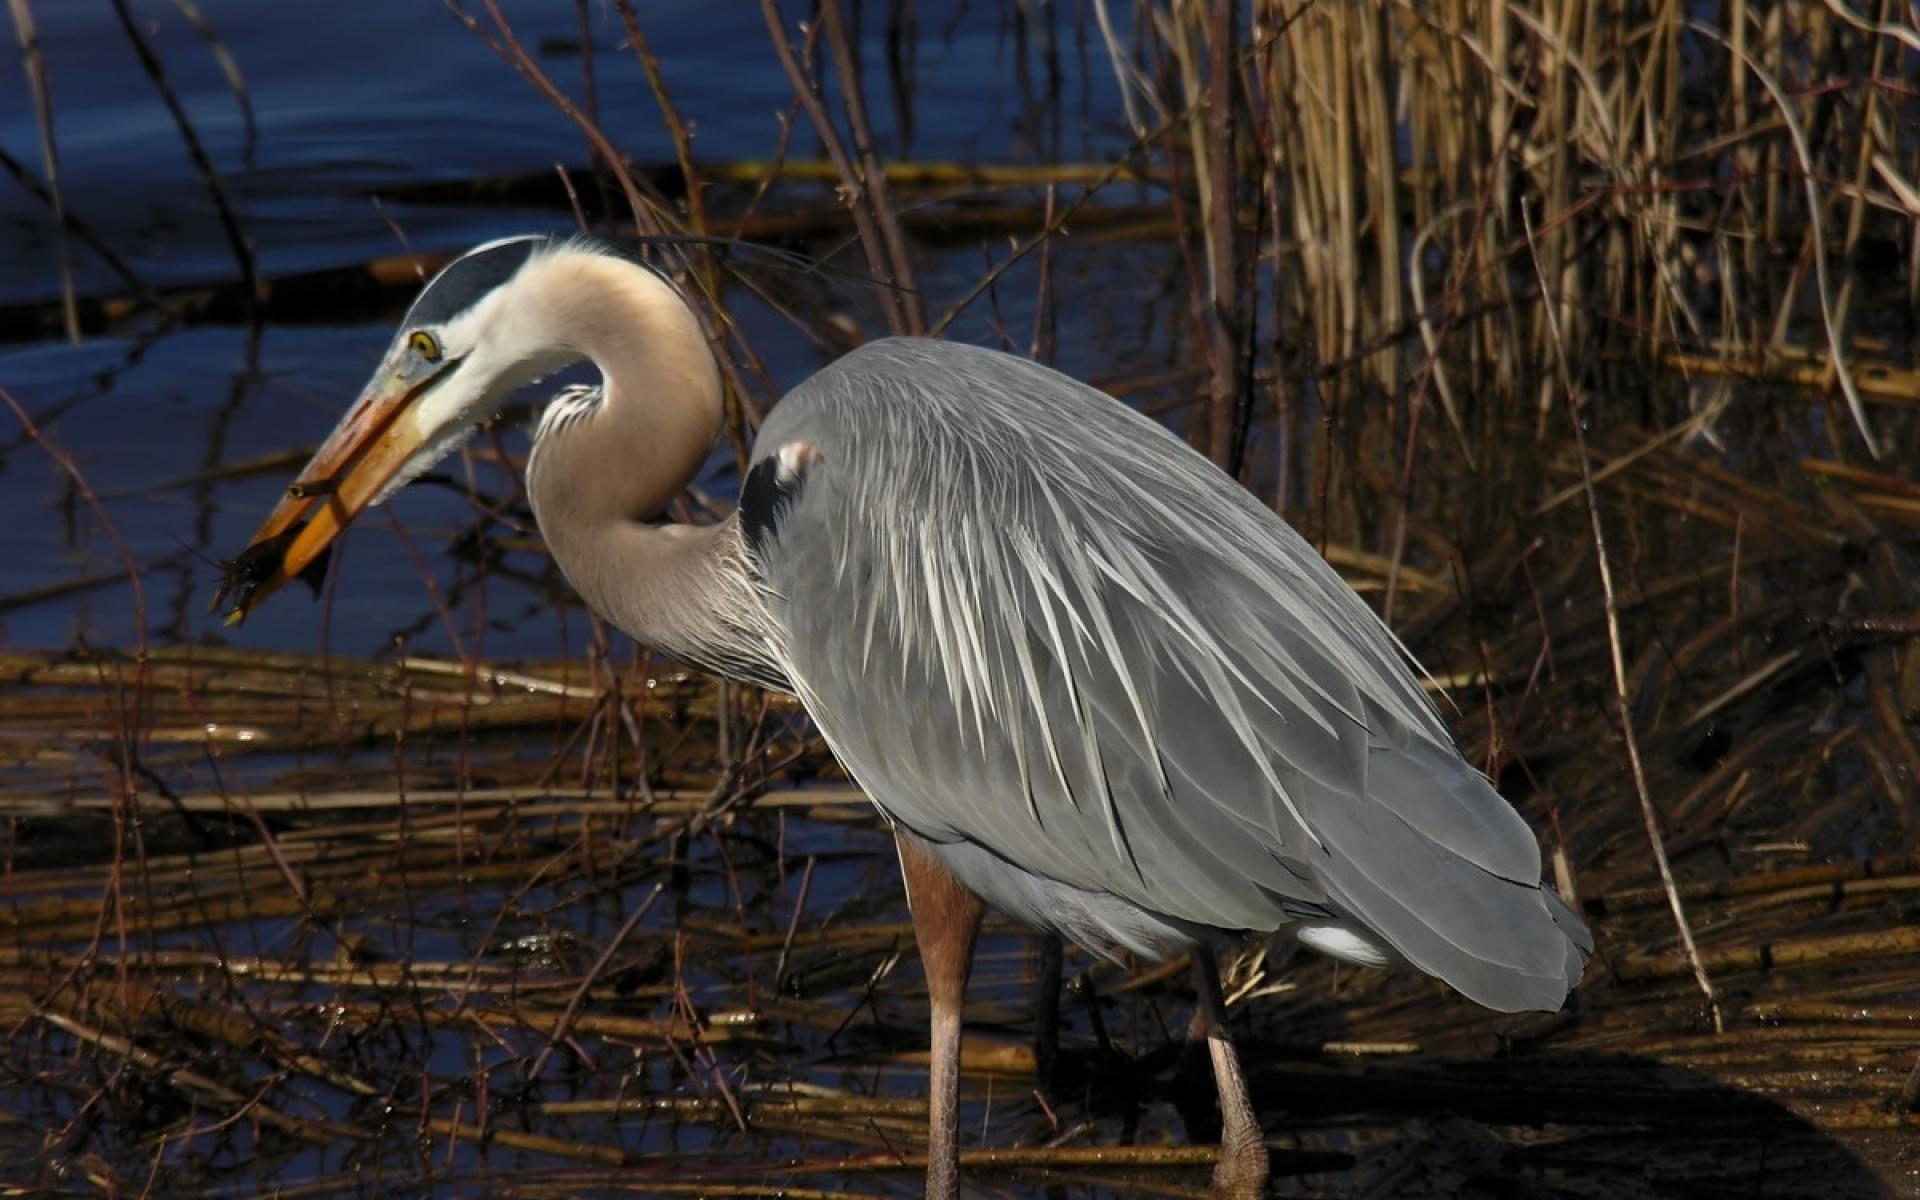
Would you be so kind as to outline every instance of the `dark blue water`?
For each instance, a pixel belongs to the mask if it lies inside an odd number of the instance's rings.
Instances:
[[[202,324],[0,346],[0,384],[68,454],[99,497],[99,515],[5,409],[0,419],[0,647],[204,643],[348,655],[467,652],[487,658],[581,656],[589,640],[586,617],[553,574],[532,528],[492,527],[504,551],[484,569],[448,552],[453,537],[484,519],[465,489],[511,503],[513,473],[483,459],[448,461],[452,486],[415,486],[361,520],[345,540],[323,603],[295,587],[231,630],[206,613],[221,558],[237,552],[298,470],[284,453],[316,444],[359,389],[391,337],[391,315],[359,310],[331,324]],[[273,277],[467,245],[517,231],[572,229],[566,211],[372,199],[419,184],[535,174],[588,161],[581,133],[434,0],[310,6],[207,0],[200,4],[245,74],[256,125],[251,151],[241,110],[203,40],[167,2],[134,5],[198,134],[214,158],[264,273]],[[173,124],[107,5],[37,1],[69,208],[155,287],[231,281],[237,274],[222,228]],[[1033,116],[1049,82],[1046,29],[1018,30],[1007,3],[918,3],[910,138],[884,68],[885,4],[861,4],[870,106],[889,155],[979,163],[1096,158],[1122,142],[1105,59],[1063,18],[1054,45],[1062,101]],[[659,877],[649,872],[608,887],[585,878],[511,897],[487,886],[400,897],[377,883],[336,929],[288,917],[175,930],[161,946],[300,961],[336,954],[344,930],[377,959],[515,962],[507,943],[555,938],[595,948]],[[705,160],[760,159],[775,155],[791,99],[755,3],[641,4],[641,20]],[[1160,352],[1159,279],[1173,253],[1072,237],[1054,252],[1063,366],[1092,379],[1119,373]],[[602,127],[638,163],[668,163],[674,152],[615,11],[590,2],[584,43],[575,5],[543,0],[504,5],[519,37],[560,85],[584,103],[583,66],[593,64]],[[790,856],[822,855],[804,910],[807,924],[900,915],[892,855],[879,829],[781,821],[777,838]],[[369,1194],[404,1194],[409,1128],[390,1130],[380,1148],[273,1149],[242,1131],[191,1152],[262,1156],[275,1180],[329,1175]],[[0,306],[52,301],[60,289],[52,222],[39,200],[0,180]],[[396,1056],[456,1081],[479,1069],[513,1081],[490,1039],[421,1031],[417,1045],[369,1040],[353,1062],[384,1078]],[[1007,273],[952,329],[967,340],[1028,347],[1036,319],[1036,262]],[[728,297],[779,390],[817,370],[828,354],[779,314],[738,293]],[[1009,248],[999,236],[918,252],[930,311],[941,312]],[[339,763],[324,753],[234,761],[221,781],[195,760],[162,763],[178,788],[194,795]],[[768,1036],[799,1041],[792,1076],[865,1091],[872,1069],[840,1061],[863,1048],[861,1029],[824,1048],[813,1033],[773,1029]],[[714,1134],[702,1125],[584,1119],[568,1127],[582,1138],[649,1149],[703,1146]],[[0,148],[39,169],[32,105],[17,72],[0,72]],[[380,1103],[355,1103],[310,1081],[292,1080],[275,1097],[300,1113],[382,1127]],[[798,901],[795,878],[741,861],[751,903],[779,928]],[[735,965],[771,977],[767,962],[726,958],[686,970],[701,1005],[736,1003]],[[662,1095],[699,1095],[664,1056],[600,1082]],[[687,903],[729,918],[733,901],[703,840]],[[66,1101],[36,1089],[8,1099],[32,1128],[60,1128],[75,1116]],[[864,976],[892,956],[877,951],[806,999],[857,1009]],[[97,257],[74,247],[79,292],[98,297],[124,290]],[[339,1045],[323,1017],[338,988],[314,987],[312,1025],[286,1031],[304,1043]],[[852,287],[822,299],[879,333],[870,295]],[[586,964],[528,959],[529,987],[576,975]],[[734,486],[725,454],[696,485],[724,505]],[[831,203],[830,187],[796,184],[772,201],[785,206]],[[820,154],[803,124],[788,148],[794,158]],[[648,937],[676,919],[662,902],[640,929]],[[111,529],[139,564],[137,599]],[[778,1162],[797,1148],[777,1140],[750,1150]],[[510,454],[526,448],[517,420],[500,437]],[[24,603],[35,590],[73,584],[85,589]],[[235,467],[278,454],[279,464],[236,476]],[[597,188],[581,188],[591,218],[603,216]],[[475,1150],[462,1145],[457,1171],[476,1173]],[[197,1179],[189,1151],[167,1165]]]
[[[434,0],[297,5],[211,0],[200,5],[244,72],[258,130],[250,164],[241,110],[201,38],[168,4],[147,0],[134,6],[195,129],[236,193],[264,267],[282,272],[397,253],[395,235],[366,197],[396,186],[538,172],[587,160],[584,135]],[[163,106],[106,4],[43,3],[34,5],[50,73],[63,179],[71,208],[156,282],[225,276],[232,268],[213,210]],[[886,81],[882,5],[865,22],[870,109],[884,143],[923,158],[1028,162],[1057,148],[1032,131],[1015,78],[1015,35],[998,4],[918,4],[921,37],[914,45],[914,138],[906,145]],[[771,156],[779,139],[776,116],[793,103],[755,2],[640,4],[641,21],[703,158]],[[670,162],[673,148],[614,9],[598,1],[585,6],[601,127],[622,150],[642,163]],[[501,8],[541,68],[585,106],[581,28],[575,6],[559,0],[508,0]],[[0,218],[11,230],[0,246],[7,298],[56,293],[44,209],[37,200],[12,187],[0,191]],[[1062,26],[1059,58],[1069,96],[1087,99],[1058,147],[1073,155],[1092,148],[1114,116],[1110,85],[1082,89],[1076,30]],[[419,246],[454,246],[487,234],[497,223],[485,215],[401,206],[392,212]],[[27,89],[12,70],[0,116],[0,143],[21,160],[38,164],[37,136]],[[81,254],[82,283],[111,278]],[[795,138],[795,155],[815,154],[812,137]],[[797,19],[809,6],[787,4]]]
[[[447,540],[479,516],[460,490],[416,488],[362,521],[348,541],[326,609],[294,594],[267,606],[238,631],[224,631],[205,614],[218,558],[236,553],[294,471],[288,463],[246,478],[205,478],[256,457],[316,443],[355,393],[391,335],[386,320],[350,311],[338,326],[203,326],[0,347],[0,383],[71,453],[144,573],[144,630],[157,641],[229,640],[241,645],[364,653],[388,649],[397,635],[427,653],[456,646],[422,581],[431,576],[448,596],[460,645],[492,654],[556,654],[570,618],[551,591],[478,576],[443,553]],[[244,74],[256,125],[250,147],[242,110],[203,39],[170,4],[147,0],[134,10],[196,132],[214,158],[264,273],[271,277],[465,245],[515,231],[572,227],[566,212],[373,199],[409,185],[535,174],[588,161],[581,132],[437,2],[270,5],[230,0],[200,5]],[[911,110],[896,106],[884,53],[886,5],[857,6],[870,107],[887,153],[939,160],[1018,162],[1097,156],[1120,144],[1118,107],[1096,35],[1069,16],[1022,28],[1009,4],[918,4]],[[237,270],[215,211],[170,118],[107,4],[37,3],[68,208],[155,287],[232,280]],[[40,589],[97,579],[122,567],[106,527],[5,411],[0,420],[0,620],[0,641],[18,645],[131,644],[140,625],[131,588],[115,584],[28,605],[9,602]],[[704,160],[772,157],[791,98],[756,4],[641,4],[641,20]],[[544,0],[503,5],[518,37],[552,79],[585,105],[584,68],[592,64],[602,128],[636,162],[671,162],[672,146],[615,10],[589,3],[584,40],[577,6]],[[1153,309],[1114,302],[1151,297],[1164,258],[1066,242],[1055,263],[1063,296],[1097,274],[1105,305],[1071,305],[1061,364],[1097,379],[1150,352]],[[40,200],[0,180],[0,305],[52,300],[60,290],[52,221]],[[1030,341],[1035,292],[1032,264],[1012,272],[955,327],[955,335],[986,343]],[[782,389],[819,367],[823,354],[785,320],[742,297],[736,310]],[[925,253],[925,284],[934,312],[967,289],[1006,243]],[[5,74],[0,146],[38,172],[41,164],[30,96],[18,71]],[[125,291],[95,255],[76,243],[73,260],[82,296]],[[513,495],[508,472],[455,461],[449,469],[495,498]],[[536,549],[509,551],[505,566],[527,576],[547,570]],[[789,154],[813,158],[820,152],[802,117]],[[793,187],[783,203],[827,203],[829,188]],[[858,320],[869,315],[858,291],[839,299]],[[596,189],[582,187],[591,218],[601,216]],[[704,483],[723,498],[731,485],[719,474]],[[1040,113],[1050,83],[1062,99]]]

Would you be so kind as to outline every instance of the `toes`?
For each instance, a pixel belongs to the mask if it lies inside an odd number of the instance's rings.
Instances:
[[[1214,1189],[1218,1195],[1236,1200],[1252,1200],[1263,1195],[1270,1171],[1268,1151],[1263,1144],[1256,1143],[1249,1146],[1223,1146],[1213,1173]]]

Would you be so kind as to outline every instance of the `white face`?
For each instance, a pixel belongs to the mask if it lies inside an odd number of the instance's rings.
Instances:
[[[234,597],[227,618],[231,623],[284,584],[310,570],[358,513],[387,496],[440,461],[520,386],[580,356],[562,349],[550,295],[531,282],[553,240],[542,235],[491,242],[451,262],[422,292],[367,385],[258,530],[223,582],[219,600]]]
[[[537,314],[516,311],[518,274],[469,309],[440,324],[402,328],[363,393],[363,397],[415,393],[403,418],[413,429],[419,447],[372,501],[377,504],[445,458],[519,389],[564,366],[574,357],[550,345]]]

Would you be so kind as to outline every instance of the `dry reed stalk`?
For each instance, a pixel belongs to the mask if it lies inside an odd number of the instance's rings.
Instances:
[[[370,318],[382,316],[419,286],[411,259],[396,258],[269,279],[263,315],[270,320],[309,321],[322,314],[335,319],[360,313]],[[217,281],[154,290],[127,270],[115,270],[128,294],[81,298],[80,319],[84,331],[123,329],[138,317],[159,309],[189,321],[217,321],[244,299],[243,287]],[[900,223],[917,241],[949,246],[1003,233],[1025,236],[1044,218],[1044,205],[1004,203],[943,207],[913,207],[899,214]],[[828,239],[846,233],[852,225],[849,211],[837,203],[776,211],[714,214],[708,223],[711,236],[744,243],[774,243]],[[1087,206],[1077,217],[1075,230],[1105,240],[1140,240],[1165,237],[1174,228],[1164,203]],[[756,426],[770,390],[739,330],[728,324],[728,354],[743,357],[745,364],[720,359],[730,387],[747,399],[743,412],[750,426]],[[61,325],[58,307],[32,302],[0,308],[0,339],[36,338]],[[450,253],[421,253],[418,266],[431,270],[451,259]],[[1122,164],[1101,169],[1101,176],[1127,177],[1132,168]],[[67,227],[85,242],[87,228],[68,214]],[[672,237],[623,228],[616,223],[616,233]],[[807,314],[789,312],[796,323],[807,324]],[[0,150],[0,168],[10,161]],[[750,372],[756,386],[744,388]],[[771,184],[778,176],[760,176]]]
[[[417,809],[462,804],[480,820],[491,807],[507,811],[522,821],[554,816],[613,815],[628,812],[628,805],[618,800],[592,800],[586,788],[525,787],[515,788],[411,791],[404,803]],[[395,808],[403,801],[390,790],[377,791],[301,792],[263,792],[249,794],[245,802],[257,811],[320,814]],[[770,794],[756,798],[755,807],[765,809],[795,808],[814,814],[840,806],[854,807],[868,802],[864,793],[856,790],[833,788]],[[659,816],[691,816],[708,810],[712,792],[660,790],[649,810]],[[186,794],[179,797],[180,808],[209,813],[229,811],[237,805],[232,798],[216,794]],[[106,806],[104,800],[83,798],[71,803],[77,812]]]
[[[926,1100],[903,1098],[874,1098],[813,1088],[807,1085],[786,1083],[762,1086],[742,1098],[760,1109],[773,1109],[794,1115],[861,1116],[892,1117],[910,1121],[924,1121],[927,1110]],[[541,1104],[542,1111],[556,1115],[583,1115],[625,1113],[668,1113],[695,1112],[716,1116],[714,1102],[687,1098],[654,1096],[621,1098],[616,1100],[552,1101]]]
[[[539,91],[553,106],[575,123],[616,177],[634,221],[644,233],[660,234],[668,210],[656,191],[643,185],[628,167],[626,158],[609,142],[599,128],[551,79],[518,39],[495,0],[479,0],[493,26],[491,35],[482,28],[477,18],[460,7],[459,0],[443,0],[450,13]]]
[[[166,78],[164,67],[128,7],[127,0],[111,0],[119,23],[142,68],[168,111],[215,210],[244,285],[248,313],[256,313],[267,297],[266,283],[259,274],[252,248],[243,230],[220,173],[203,145],[193,124]]]
[[[845,1200],[848,1194],[843,1188],[804,1188],[749,1182],[721,1182],[702,1179],[691,1182],[651,1178],[635,1184],[624,1173],[622,1178],[599,1181],[601,1186],[645,1194],[680,1196],[747,1198],[765,1198],[769,1200]],[[513,1183],[515,1195],[572,1197],[579,1194],[576,1189],[591,1181],[572,1179],[557,1183],[545,1178],[533,1177]]]
[[[1868,420],[1865,405],[1856,388],[1844,352],[1841,317],[1836,315],[1829,270],[1825,231],[1821,217],[1822,199],[1817,188],[1815,168],[1807,141],[1789,101],[1776,79],[1748,54],[1742,61],[1778,106],[1800,168],[1806,196],[1808,230],[1815,266],[1815,288],[1827,341],[1831,368],[1844,394],[1851,417],[1870,455],[1878,460],[1884,454]],[[1689,21],[1688,29],[1732,49],[1728,39],[1718,30],[1700,21]]]
[[[727,352],[730,344],[739,350],[764,385],[767,375],[751,345],[724,315],[726,311],[722,298],[720,261],[713,257],[697,260],[682,254],[681,262],[720,319],[711,321],[702,313],[702,327],[728,382],[727,396],[731,409],[724,426],[734,448],[736,469],[744,476],[750,456],[744,430],[758,428],[764,409],[754,401],[742,373]],[[691,129],[672,100],[662,71],[629,0],[618,0],[615,6],[628,33],[628,40],[640,63],[672,141],[686,197],[687,230],[696,238],[707,237],[711,228],[704,197],[706,183],[693,157]],[[729,343],[727,332],[735,334]]]
[[[1023,1168],[1083,1169],[1092,1168],[1182,1168],[1213,1165],[1218,1158],[1218,1147],[1204,1146],[1067,1146],[1008,1149],[961,1149],[959,1162],[963,1171],[973,1172]],[[887,1156],[851,1157],[799,1165],[796,1174],[843,1173],[854,1175],[873,1171],[926,1170],[925,1153],[905,1153]],[[1345,1164],[1345,1156],[1302,1152],[1289,1147],[1269,1145],[1273,1174],[1280,1176],[1319,1173]]]
[[[1105,187],[1122,176],[1122,164],[1118,163],[1079,194],[1073,202],[1057,213],[1049,212],[1037,232],[1017,244],[1002,258],[995,263],[966,291],[959,296],[926,331],[929,336],[939,337],[982,295],[989,293],[1001,276],[1024,259],[1036,248],[1046,251],[1053,239],[1090,207]]]
[[[900,288],[911,287],[910,278],[897,275],[905,261],[893,261],[889,248],[898,240],[897,231],[887,236],[881,232],[881,216],[872,203],[875,194],[862,180],[820,96],[820,86],[789,43],[785,22],[772,0],[761,0],[761,10],[779,61],[798,102],[806,112],[838,174],[843,202],[852,216],[867,263],[873,277],[896,285],[878,292],[891,327],[897,334],[924,327],[924,320],[915,321]],[[858,80],[842,74],[842,89],[857,89]],[[813,39],[813,30],[808,30],[809,45]]]
[[[1894,922],[1914,887],[1910,788],[1920,677],[1902,548],[1916,488],[1900,467],[1848,464],[1844,421],[1810,444],[1796,408],[1684,398],[1672,370],[1821,386],[1827,361],[1775,336],[1810,313],[1809,178],[1782,116],[1738,111],[1757,77],[1740,54],[1705,53],[1672,2],[1635,27],[1581,5],[1360,3],[1337,10],[1252,0],[1224,83],[1216,8],[1138,5],[1133,47],[1120,46],[1105,0],[1093,6],[1141,141],[1080,184],[1152,174],[1174,197],[1129,214],[1102,203],[1011,204],[961,237],[1150,218],[1182,239],[1169,365],[1103,382],[1176,419],[1217,397],[1211,305],[1222,227],[1241,258],[1229,298],[1278,413],[1254,433],[1322,448],[1302,496],[1339,467],[1319,522],[1331,559],[1422,601],[1402,627],[1446,679],[1486,686],[1489,703],[1457,723],[1551,803],[1617,974],[1587,983],[1577,1016],[1517,1019],[1472,1011],[1421,980],[1355,974],[1275,950],[1236,984],[1265,1091],[1299,1100],[1306,1146],[1363,1143],[1443,1172],[1455,1129],[1549,1191],[1600,1162],[1608,1191],[1650,1172],[1686,1174],[1761,1136],[1773,1185],[1847,1191],[1859,1171],[1809,1144],[1890,1165],[1913,1120],[1876,1105],[1911,1103],[1912,952]],[[739,802],[758,735],[735,736],[715,769],[716,728],[753,706],[662,677],[642,690],[610,644],[568,663],[497,663],[371,664],[196,650],[0,658],[0,724],[33,740],[1,786],[0,1003],[17,1090],[116,1119],[147,1093],[200,1104],[155,1147],[85,1147],[109,1181],[239,1150],[252,1111],[386,1113],[317,1155],[397,1178],[465,1178],[542,1193],[663,1186],[747,1192],[835,1171],[846,1150],[916,1150],[919,1109],[871,1091],[915,1092],[924,992],[888,973],[907,943],[888,852],[848,787]],[[1160,1063],[1177,1052],[1177,993],[1160,974],[1094,970],[1101,997],[1061,1056],[1085,1081],[1052,1107],[1026,1097],[1025,960],[994,926],[972,1017],[1000,1027],[966,1063],[990,1145],[1122,1136],[1081,1094],[1140,1113],[1142,1141],[1173,1135]],[[1811,150],[1817,203],[1848,205],[1835,250],[1887,235],[1907,173],[1867,152],[1899,93],[1862,102],[1864,52],[1795,13],[1733,5],[1729,38],[1782,85]],[[1637,739],[1640,794],[1660,795],[1669,877],[1646,889],[1647,805],[1624,804],[1599,717],[1606,705]],[[1846,351],[1889,441],[1908,428],[1897,348],[1857,335]],[[1733,1038],[1701,1032],[1695,961],[1661,952],[1682,899]],[[1595,596],[1593,558],[1565,499],[1607,500],[1614,574]],[[818,743],[792,731],[767,744],[773,780],[831,771]],[[856,178],[954,190],[987,186],[952,171],[912,184],[854,138]],[[1023,1186],[1086,1181],[1097,1167],[1056,1160],[1020,1168]],[[157,791],[221,840],[169,842]],[[1427,370],[1456,437],[1418,437]],[[1867,315],[1864,273],[1837,294],[1834,325]],[[1340,1159],[1340,1189],[1391,1188],[1392,1177]],[[1547,438],[1537,413],[1559,390],[1576,426]],[[1794,429],[1787,458],[1747,436],[1772,422]],[[896,217],[919,240],[952,196]],[[671,900],[640,917],[623,904],[663,881]],[[119,752],[103,787],[95,747],[129,739],[142,753]],[[1457,1114],[1443,1143],[1419,1131],[1435,1106]],[[1756,247],[1770,239],[1805,253],[1775,271]],[[585,749],[580,786],[547,783]],[[148,676],[145,717],[119,677]],[[551,1085],[515,1090],[537,1054]],[[709,229],[738,230],[711,191]],[[801,212],[787,230],[845,230]],[[1068,279],[1042,235],[1042,275]],[[556,1178],[549,1157],[589,1165]]]
[[[127,310],[140,308],[150,312],[165,312],[165,307],[155,292],[132,266],[88,224],[62,206],[63,210],[59,220],[63,235],[74,237],[97,257],[132,295],[132,299],[120,303],[117,307]],[[18,159],[0,148],[0,167],[18,184],[51,212],[55,208],[56,198],[54,190],[36,176]],[[60,301],[59,327],[65,327],[65,297]]]
[[[526,1072],[529,1079],[538,1079],[553,1050],[567,1037],[590,991],[623,943],[652,907],[663,887],[657,883],[641,903],[633,908],[618,931],[608,942],[571,997],[566,1008],[554,1022],[552,1032]]]
[[[1238,2],[1217,0],[1178,20],[1200,25],[1207,63],[1203,102],[1190,98],[1197,108],[1190,143],[1195,154],[1207,279],[1205,292],[1211,377],[1207,453],[1220,468],[1239,477],[1251,404],[1251,346],[1238,309],[1248,289],[1240,270],[1237,130]],[[1199,70],[1183,40],[1182,68],[1197,77]]]
[[[62,316],[68,341],[76,343],[80,340],[80,328],[65,202],[59,178],[58,158],[45,62],[29,0],[7,0],[20,48],[22,64],[32,101],[46,180],[46,191],[55,224],[55,248],[60,277]]]
[[[900,290],[905,333],[917,334],[926,332],[925,312],[916,284],[916,275],[894,206],[865,106],[864,87],[852,42],[838,0],[820,0],[819,10],[828,48],[833,57],[840,93],[860,169],[857,178],[843,175],[841,187],[857,188],[851,200],[869,204],[892,272],[886,279]]]
[[[1697,964],[1690,957],[1668,953],[1625,956],[1614,963],[1614,971],[1623,980],[1652,980],[1709,969],[1716,972],[1782,969],[1847,960],[1872,959],[1920,953],[1920,930],[1909,927],[1825,937],[1780,940],[1714,950],[1703,956]],[[1912,1037],[1912,1030],[1902,1030],[1902,1040]]]
[[[204,41],[231,93],[240,112],[243,131],[242,161],[249,170],[254,167],[258,133],[255,115],[246,80],[237,60],[212,24],[200,10],[194,0],[171,0],[174,7]]]
[[[480,0],[494,27],[490,35],[456,0],[443,0],[450,12],[488,45],[576,125],[618,181],[632,217],[641,235],[665,245],[686,233],[657,189],[632,169],[629,158],[620,153],[590,114],[584,113],[556,86],[521,42],[494,0]],[[756,420],[758,411],[736,361],[721,350],[727,343],[723,310],[710,311],[704,306],[695,306],[695,314],[715,354],[735,406],[745,419]],[[653,79],[669,127],[679,127],[675,145],[682,146],[688,136],[684,124],[665,93],[664,81]],[[744,469],[748,453],[737,421],[728,421],[725,427],[734,444],[736,464]],[[684,255],[679,264],[706,288],[710,277],[692,269]],[[635,49],[645,63],[648,58],[639,42]],[[697,179],[687,181],[697,191]],[[708,296],[717,302],[717,291]]]
[[[1622,649],[1617,601],[1598,500],[1587,458],[1579,395],[1549,302],[1545,314],[1555,333],[1553,344],[1569,420],[1579,451],[1596,561],[1606,613],[1617,716],[1641,813],[1654,860],[1690,969],[1709,1008],[1715,1032],[1725,1032],[1719,1002],[1696,945],[1671,869],[1635,734]],[[1543,293],[1551,297],[1552,291],[1537,256],[1533,259]],[[1520,212],[1531,242],[1531,224],[1524,204]]]

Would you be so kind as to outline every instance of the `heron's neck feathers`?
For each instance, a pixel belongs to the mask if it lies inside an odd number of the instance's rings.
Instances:
[[[764,637],[736,522],[709,527],[647,524],[689,483],[718,438],[724,411],[719,372],[693,312],[665,281],[639,265],[587,250],[561,249],[529,262],[514,286],[534,292],[516,310],[543,315],[538,337],[565,357],[590,359],[601,372],[604,388],[597,404],[583,403],[579,393],[556,399],[577,408],[542,424],[527,469],[528,494],[544,537],[561,569],[589,606],[636,639],[697,666],[764,683]]]
[[[735,517],[711,526],[628,523],[605,530],[591,541],[548,537],[561,568],[590,607],[637,640],[677,660],[718,675],[784,691],[791,690],[770,649],[767,621]]]
[[[556,514],[572,523],[639,519],[657,514],[685,487],[713,447],[724,416],[724,401],[717,367],[693,312],[668,283],[642,266],[592,251],[564,248],[532,260],[516,280],[514,288],[527,294],[514,307],[544,323],[535,335],[564,358],[590,359],[602,373],[604,395],[589,419],[560,423],[537,443],[530,469]]]

